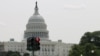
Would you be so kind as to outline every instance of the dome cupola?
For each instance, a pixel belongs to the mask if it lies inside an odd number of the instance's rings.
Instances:
[[[30,17],[29,22],[44,22],[44,20],[42,16],[40,15],[38,10],[40,9],[38,9],[37,0],[36,2],[35,11],[33,15]]]

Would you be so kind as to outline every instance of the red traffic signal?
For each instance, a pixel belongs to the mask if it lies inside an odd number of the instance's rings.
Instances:
[[[41,40],[39,39],[41,38],[37,37],[34,39],[38,42]]]
[[[29,37],[27,40],[27,50],[31,51],[33,50],[37,51],[35,50],[40,50],[40,38],[38,37]]]

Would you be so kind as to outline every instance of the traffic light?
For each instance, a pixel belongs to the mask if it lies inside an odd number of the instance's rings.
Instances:
[[[32,50],[33,50],[32,44],[33,46],[33,39],[34,41],[33,37],[29,37],[28,39],[27,37],[27,50],[31,51]]]
[[[35,50],[40,50],[40,38],[38,37],[29,37],[27,40],[27,50],[32,51],[32,50],[37,51]]]
[[[35,39],[34,46],[37,48],[34,50],[40,50],[40,39],[41,38],[37,37]]]

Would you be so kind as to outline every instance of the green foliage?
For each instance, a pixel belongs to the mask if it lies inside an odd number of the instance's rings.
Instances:
[[[75,45],[73,45],[71,50],[69,51],[69,55],[67,56],[80,56],[82,54],[84,56],[100,56],[100,31],[96,31],[94,32],[86,32],[82,37],[79,44]],[[94,52],[93,53],[93,51],[94,51]]]
[[[73,45],[71,50],[69,52],[69,56],[80,56],[83,51],[83,47],[79,45]]]
[[[85,46],[81,45],[75,45],[71,47],[73,48],[69,51],[69,55],[67,56],[80,56],[82,54],[84,56],[100,56],[100,50],[98,50],[96,46],[90,43],[86,43],[88,44],[83,45]],[[94,51],[94,53],[91,52]]]
[[[97,49],[95,53],[99,56],[100,56],[100,50]]]
[[[8,51],[6,56],[21,56],[19,52],[16,52]]]
[[[0,52],[0,56],[6,56],[7,52]]]
[[[92,51],[96,51],[96,46],[90,43],[88,43],[84,45],[83,50],[84,48],[83,55],[86,56],[92,56],[94,54],[97,56],[97,54],[95,53],[92,54]]]
[[[24,53],[24,55],[22,56],[30,56],[29,53]]]
[[[91,33],[90,32],[86,32],[82,37],[80,43],[80,45],[85,45],[85,43],[90,43],[91,37]]]
[[[96,31],[91,33],[90,32],[86,32],[82,37],[79,44],[81,45],[85,45],[87,43],[91,43],[99,47],[100,47],[100,31]]]

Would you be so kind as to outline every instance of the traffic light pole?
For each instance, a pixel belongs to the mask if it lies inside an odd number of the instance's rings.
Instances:
[[[32,56],[36,56],[34,54],[34,49],[32,52]]]
[[[32,56],[36,56],[34,54],[35,51],[40,50],[40,38],[38,37],[29,37],[27,40],[27,50],[31,51],[32,53],[31,52]]]

